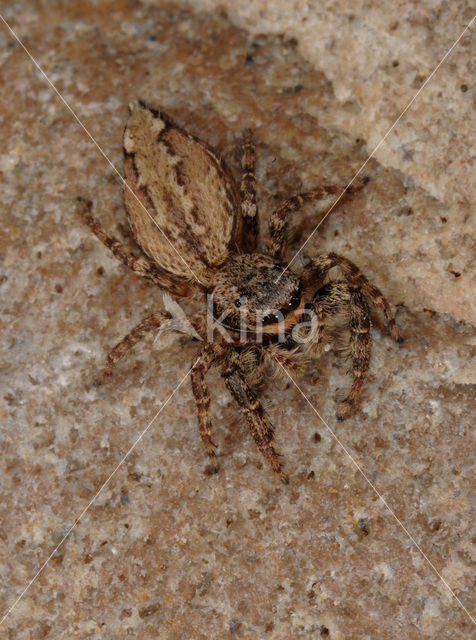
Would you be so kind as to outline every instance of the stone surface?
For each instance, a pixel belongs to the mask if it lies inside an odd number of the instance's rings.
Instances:
[[[465,607],[474,614],[474,441],[470,430],[474,420],[474,293],[470,271],[470,148],[468,106],[474,90],[468,79],[469,42],[456,51],[405,121],[424,136],[406,162],[400,157],[404,122],[365,170],[372,180],[363,192],[336,208],[301,253],[335,250],[355,260],[394,304],[406,342],[395,346],[376,317],[372,366],[361,413],[341,424],[334,419],[336,403],[349,382],[331,350],[298,383],[330,428],[411,535],[410,539],[296,388],[285,380],[271,382],[263,393],[292,484],[283,487],[264,464],[215,370],[209,376],[221,473],[208,477],[187,374],[198,348],[184,339],[145,342],[121,365],[108,385],[91,387],[110,347],[144,316],[162,305],[161,292],[120,266],[78,220],[74,212],[77,195],[92,197],[98,218],[119,236],[127,235],[119,179],[4,26],[0,33],[4,93],[0,97],[2,151],[1,324],[1,469],[0,503],[1,611],[6,613],[79,517],[79,523],[0,626],[5,638],[163,638],[168,640],[214,638],[284,639],[326,637],[332,639],[469,638],[473,623],[415,545],[415,541]],[[341,7],[319,11],[310,3],[299,7],[293,18],[246,13],[245,3],[235,3],[230,20],[221,8],[208,13],[176,4],[96,3],[90,7],[49,2],[42,8],[21,0],[3,14],[112,162],[121,170],[121,135],[130,101],[139,96],[165,108],[184,126],[216,146],[238,176],[237,142],[245,125],[256,129],[261,220],[286,196],[321,182],[346,184],[368,156],[378,137],[366,121],[379,119],[379,135],[414,91],[408,42],[414,43],[422,77],[472,17],[445,6],[430,16],[424,4],[392,31],[391,47],[374,37],[374,55],[363,55],[358,41],[365,43],[383,19],[376,5],[354,6],[356,38],[344,57]],[[434,90],[453,104],[449,121],[432,120],[440,152],[423,130]],[[298,30],[318,19],[334,21],[335,46],[314,36],[319,65],[312,58],[312,38]],[[316,210],[306,210],[296,228],[296,251],[315,226]],[[443,161],[458,188],[451,191],[436,164]],[[358,72],[371,62],[374,74],[358,81]],[[120,463],[160,409],[158,416],[127,458]],[[197,298],[182,304],[187,311],[199,309]],[[398,59],[400,64],[392,72],[384,60]],[[459,141],[453,154],[449,140]]]

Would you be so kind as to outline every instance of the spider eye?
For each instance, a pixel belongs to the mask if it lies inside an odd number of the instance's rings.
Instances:
[[[282,312],[275,312],[269,314],[263,318],[263,324],[273,324],[278,323],[283,319],[283,315]]]
[[[286,311],[292,311],[296,309],[299,305],[301,301],[301,288],[299,288],[292,296],[288,304],[287,303],[287,307]]]
[[[241,295],[240,298],[236,299],[234,302],[235,306],[238,307],[238,308],[247,303],[247,296],[245,295]]]
[[[293,296],[288,304],[288,310],[291,311],[295,310],[299,305],[301,299],[301,295],[295,294],[297,295],[293,295]]]

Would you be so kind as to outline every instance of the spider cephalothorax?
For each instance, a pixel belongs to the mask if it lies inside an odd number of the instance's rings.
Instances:
[[[283,273],[285,266],[267,255],[254,253],[250,254],[239,254],[232,256],[223,268],[216,274],[214,287],[211,292],[213,307],[213,314],[226,327],[233,331],[239,331],[245,326],[252,333],[261,328],[264,333],[276,333],[277,325],[284,321],[290,326],[291,317],[296,317],[296,310],[302,306],[302,285],[298,277],[289,270]]]
[[[353,381],[349,393],[338,409],[337,416],[342,420],[356,408],[370,360],[370,328],[369,303],[383,312],[393,339],[401,341],[393,315],[385,298],[348,259],[333,253],[316,256],[299,274],[285,267],[288,216],[306,203],[342,193],[345,189],[334,185],[317,188],[290,198],[271,214],[269,219],[270,245],[258,251],[258,213],[256,204],[254,171],[255,151],[251,130],[244,133],[241,184],[237,185],[229,170],[213,148],[180,128],[164,113],[139,102],[134,104],[124,133],[125,183],[125,205],[131,228],[143,255],[135,256],[106,232],[90,214],[92,203],[81,200],[81,211],[86,222],[97,236],[128,267],[177,296],[187,295],[192,289],[201,289],[205,298],[202,312],[192,319],[193,326],[203,330],[207,311],[222,329],[207,335],[191,372],[192,387],[197,406],[200,436],[212,461],[212,469],[217,469],[215,447],[211,438],[210,397],[205,377],[211,366],[218,366],[227,387],[243,413],[258,447],[273,469],[287,482],[287,477],[273,445],[273,428],[256,393],[268,363],[295,373],[301,371],[309,358],[320,354],[332,334],[325,329],[338,316],[346,316],[350,337],[348,350]],[[108,355],[106,373],[150,331],[174,326],[168,313],[156,312],[139,323]],[[327,281],[328,272],[336,266],[344,278]],[[356,188],[347,188],[346,193],[353,193],[369,180],[365,178]]]

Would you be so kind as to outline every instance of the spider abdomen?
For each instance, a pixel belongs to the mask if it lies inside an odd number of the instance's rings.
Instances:
[[[208,281],[211,273],[226,261],[230,247],[237,233],[239,197],[238,188],[228,169],[207,144],[179,128],[167,115],[138,102],[131,105],[131,114],[124,131],[124,147],[126,186],[124,195],[129,221],[136,240],[147,255],[159,266],[174,276],[190,280],[195,277],[203,283]]]

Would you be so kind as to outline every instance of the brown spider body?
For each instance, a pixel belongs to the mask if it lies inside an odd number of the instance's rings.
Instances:
[[[197,407],[200,436],[216,470],[215,446],[211,440],[210,397],[205,378],[210,367],[219,366],[226,385],[242,412],[261,452],[275,471],[288,482],[273,444],[273,427],[258,398],[257,391],[269,363],[295,374],[301,373],[310,358],[320,354],[330,338],[328,327],[335,317],[343,314],[348,318],[352,387],[336,414],[341,420],[356,408],[370,360],[370,332],[369,303],[382,310],[394,340],[401,340],[389,305],[378,289],[367,280],[356,266],[346,258],[330,253],[315,257],[300,274],[285,267],[288,216],[302,205],[344,191],[340,186],[325,186],[290,198],[270,215],[271,245],[263,252],[258,254],[258,212],[256,204],[254,169],[255,151],[251,131],[246,130],[243,148],[241,185],[237,185],[227,167],[210,146],[180,128],[166,115],[139,102],[134,105],[124,133],[125,174],[126,178],[125,203],[131,229],[144,255],[134,256],[118,241],[108,235],[90,214],[91,202],[85,203],[82,208],[84,219],[98,237],[119,259],[136,272],[178,296],[186,295],[197,287],[207,294],[213,316],[223,329],[201,348],[198,360],[191,372],[192,387]],[[106,373],[148,333],[168,324],[169,314],[158,312],[143,320],[109,353]],[[326,281],[327,274],[334,267],[340,268],[344,279]],[[204,331],[204,313],[193,319],[193,325]],[[300,322],[308,314],[313,314],[313,323]],[[348,194],[360,190],[360,186],[347,189]]]
[[[299,278],[289,270],[283,273],[285,266],[268,255],[256,253],[249,254],[238,254],[231,256],[227,263],[215,276],[214,286],[211,291],[211,297],[213,301],[214,313],[216,317],[228,312],[227,316],[223,321],[223,325],[233,331],[240,331],[240,325],[244,320],[251,333],[256,328],[258,321],[262,321],[264,333],[276,333],[276,321],[272,310],[279,310],[284,318],[300,304],[302,286]]]

